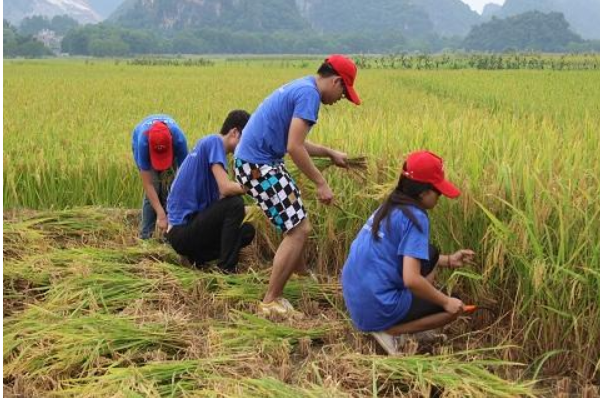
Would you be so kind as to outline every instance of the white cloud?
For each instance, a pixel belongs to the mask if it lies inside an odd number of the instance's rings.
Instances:
[[[506,0],[461,0],[465,3],[470,6],[470,8],[477,12],[481,14],[485,5],[489,3],[493,3],[502,5],[505,1]]]

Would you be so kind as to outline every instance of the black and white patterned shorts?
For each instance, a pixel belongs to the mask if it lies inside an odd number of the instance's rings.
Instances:
[[[301,197],[301,193],[295,182],[283,164],[260,164],[250,163],[240,159],[235,159],[235,175],[238,182],[248,188],[248,194],[254,198],[265,214],[278,230],[284,233],[291,230],[307,217]]]

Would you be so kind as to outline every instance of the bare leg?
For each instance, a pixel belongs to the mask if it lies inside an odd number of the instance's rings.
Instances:
[[[306,255],[304,251],[302,251],[296,265],[294,272],[295,274],[303,276],[308,275],[308,270],[306,260]]]
[[[287,232],[279,246],[275,255],[267,292],[263,300],[265,304],[269,303],[277,298],[282,296],[284,287],[291,275],[298,265],[304,250],[304,247],[309,235],[311,227],[309,220],[305,219],[291,231]]]
[[[434,283],[435,278],[436,274],[437,268],[435,268],[424,278],[428,281],[433,285]]]
[[[433,329],[443,326],[455,320],[458,316],[445,312],[434,314],[412,321],[394,326],[385,332],[391,335],[397,335],[411,333],[415,333]]]

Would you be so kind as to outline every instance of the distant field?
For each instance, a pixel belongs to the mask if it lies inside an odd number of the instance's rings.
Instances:
[[[360,70],[356,86],[365,104],[357,108],[346,102],[322,108],[319,121],[309,139],[369,158],[369,175],[367,183],[335,169],[324,172],[337,196],[338,209],[317,205],[310,185],[301,180],[314,226],[310,262],[329,281],[334,283],[355,233],[396,180],[402,156],[416,149],[426,148],[444,156],[448,176],[464,191],[458,201],[445,200],[433,212],[434,238],[446,251],[469,246],[479,253],[478,266],[448,275],[448,283],[468,301],[494,307],[500,318],[472,321],[473,330],[488,326],[482,333],[470,335],[476,348],[512,346],[486,355],[527,364],[516,373],[526,378],[567,376],[580,386],[600,383],[600,71],[509,70],[405,70],[373,68]],[[228,111],[237,107],[253,111],[263,98],[284,82],[316,71],[318,60],[218,60],[211,66],[142,66],[110,61],[4,61],[4,209],[56,210],[91,205],[104,207],[139,208],[141,201],[141,188],[131,156],[131,129],[148,113],[168,113],[176,119],[186,134],[191,147],[198,138],[217,130]],[[5,291],[11,266],[27,267],[27,250],[5,263]],[[22,373],[15,350],[13,357],[4,355],[16,377]],[[11,322],[25,322],[28,310],[19,309],[9,316]],[[279,238],[269,230],[262,239],[266,248]],[[102,311],[89,309],[87,316],[105,316]],[[33,277],[25,272],[13,278],[21,281]],[[233,323],[255,322],[242,316]],[[307,389],[317,396],[324,396],[313,386]],[[45,306],[44,298],[36,295],[37,305]],[[10,285],[16,295],[22,284]],[[340,391],[352,392],[342,385]]]

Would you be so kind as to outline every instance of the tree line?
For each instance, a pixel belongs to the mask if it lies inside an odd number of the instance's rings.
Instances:
[[[4,20],[3,23],[3,56],[6,58],[18,57],[33,58],[38,58],[53,55],[52,51],[45,47],[43,43],[35,39],[33,36],[20,34],[15,27],[11,25],[8,21]]]
[[[586,41],[571,31],[562,13],[543,13],[534,11],[503,19],[494,18],[485,24],[474,27],[464,40],[458,37],[446,38],[433,34],[420,36],[416,38],[408,38],[399,31],[375,32],[371,30],[348,33],[331,33],[327,34],[305,31],[301,33],[288,31],[266,32],[233,31],[224,27],[220,28],[185,29],[169,32],[146,29],[127,28],[110,23],[80,26],[73,20],[67,17],[55,17],[51,20],[43,17],[32,17],[24,20],[18,31],[5,21],[4,26],[4,56],[50,56],[31,35],[41,29],[52,30],[62,35],[61,52],[76,56],[121,57],[136,55],[169,54],[317,54],[337,52],[346,53],[383,54],[411,52],[469,51],[488,52],[538,51],[547,52],[600,52],[600,41]]]
[[[123,28],[108,24],[83,26],[68,33],[62,41],[62,51],[74,55],[109,56],[124,56],[134,54],[265,54],[316,54],[336,52],[349,53],[383,53],[405,51],[437,51],[456,45],[456,39],[447,39],[434,36],[418,40],[409,40],[397,32],[380,33],[358,32],[349,35],[339,34],[324,35],[312,33],[297,34],[283,31],[271,33],[252,33],[215,28],[193,29],[185,29],[170,35],[160,36],[154,31]]]

